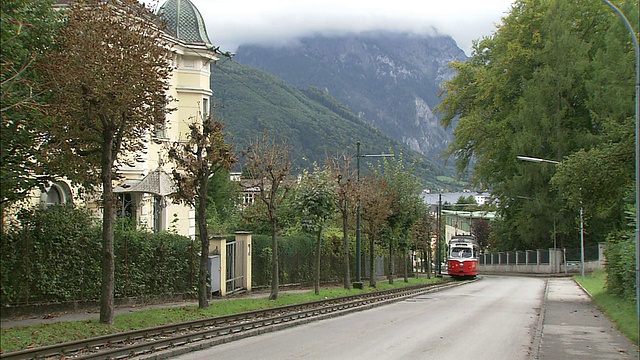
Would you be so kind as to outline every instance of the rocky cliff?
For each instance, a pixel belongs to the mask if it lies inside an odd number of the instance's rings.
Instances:
[[[307,37],[285,47],[245,45],[239,47],[235,58],[238,62],[259,68],[275,75],[296,86],[303,88],[315,86],[330,94],[348,107],[362,119],[390,136],[432,159],[436,160],[451,138],[451,132],[443,130],[433,109],[439,102],[440,84],[454,75],[448,64],[452,61],[465,61],[466,55],[449,36],[430,36],[380,31],[336,36],[321,36]]]

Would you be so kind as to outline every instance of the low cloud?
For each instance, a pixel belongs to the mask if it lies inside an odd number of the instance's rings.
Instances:
[[[279,0],[270,2],[250,0],[191,0],[201,12],[207,26],[207,31],[212,42],[223,50],[234,52],[240,44],[289,44],[301,37],[316,34],[326,35],[375,30],[391,30],[432,35],[436,33],[450,35],[469,56],[472,41],[491,34],[509,10],[512,1],[506,0],[479,1],[475,0],[424,1],[398,0],[394,1],[362,0],[351,0],[347,2],[334,0]]]

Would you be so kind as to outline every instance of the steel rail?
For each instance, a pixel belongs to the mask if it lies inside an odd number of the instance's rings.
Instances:
[[[429,284],[361,294],[265,309],[159,326],[145,329],[129,331],[69,342],[13,352],[0,355],[1,359],[39,359],[73,355],[77,359],[112,359],[129,358],[199,341],[230,335],[289,322],[377,304],[380,305],[386,302],[413,296],[432,289],[441,284]]]

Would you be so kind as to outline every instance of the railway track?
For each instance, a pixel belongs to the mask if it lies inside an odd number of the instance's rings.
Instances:
[[[9,360],[26,359],[161,359],[235,340],[300,324],[327,318],[386,304],[429,292],[457,285],[458,283],[447,283],[443,284],[415,286],[330,299],[247,312],[231,315],[215,317],[113,334],[65,343],[1,354],[0,358]]]

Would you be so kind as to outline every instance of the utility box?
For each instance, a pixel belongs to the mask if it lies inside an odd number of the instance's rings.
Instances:
[[[225,236],[219,236],[215,235],[209,238],[209,255],[210,259],[216,257],[216,264],[215,268],[211,263],[209,268],[210,272],[211,282],[212,287],[210,293],[220,296],[227,296],[226,271],[227,267],[226,240]],[[215,281],[215,287],[213,286]]]
[[[212,236],[209,240],[209,255],[208,253],[210,282],[211,289],[210,294],[214,294],[218,296],[226,296],[228,292],[232,292],[241,289],[251,292],[251,252],[252,238],[250,232],[236,232],[235,236],[235,240],[227,244],[226,236]]]
[[[212,255],[208,257],[209,259],[209,265],[210,283],[211,293],[214,294],[220,295],[221,289],[221,259],[220,255]]]

